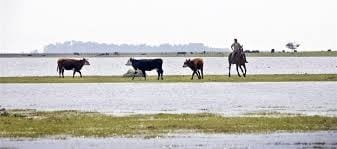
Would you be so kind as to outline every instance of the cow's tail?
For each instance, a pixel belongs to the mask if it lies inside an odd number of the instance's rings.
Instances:
[[[59,72],[59,66],[57,64],[57,68],[56,71]]]

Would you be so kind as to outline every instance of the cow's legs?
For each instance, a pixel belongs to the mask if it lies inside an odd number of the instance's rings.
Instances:
[[[241,76],[238,69],[239,65],[237,63],[236,65],[236,69],[239,77],[241,77]]]
[[[162,81],[163,79],[163,70],[162,69],[158,69],[157,71],[158,75],[158,79],[157,77],[158,81],[160,76]]]
[[[59,72],[59,78],[63,77],[62,76],[62,69],[58,67],[58,72],[59,70],[58,74]]]
[[[196,72],[197,71],[193,71],[192,75],[191,80],[193,80],[194,75]]]
[[[201,75],[199,70],[196,71],[196,72],[198,79],[201,79]]]
[[[158,74],[157,80],[159,80],[161,74],[159,69],[158,71],[157,69],[157,76]]]
[[[160,68],[161,80],[163,80],[163,70],[161,69]]]
[[[231,69],[231,64],[229,62],[229,70],[228,77],[232,76],[231,75],[230,73]]]
[[[136,73],[137,75],[137,71],[136,69],[133,75],[132,80],[134,80]]]
[[[77,71],[80,75],[81,79],[82,77],[82,75],[80,71],[81,70]]]
[[[146,74],[145,70],[142,70],[143,76],[145,79],[146,81]]]
[[[201,77],[203,80],[204,77],[203,72],[203,68],[199,69],[201,70]]]
[[[62,78],[64,78],[64,69],[63,68],[61,69],[62,73]]]
[[[74,78],[76,71],[75,69],[73,72],[73,78]]]

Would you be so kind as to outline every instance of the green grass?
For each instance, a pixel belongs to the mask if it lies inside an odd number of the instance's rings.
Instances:
[[[202,81],[197,79],[191,80],[191,75],[181,75],[177,76],[177,75],[164,76],[164,80],[157,80],[157,76],[149,76],[146,81],[143,77],[135,78],[135,80],[131,80],[131,78],[118,76],[85,76],[82,78],[77,77],[73,78],[68,76],[64,78],[59,78],[56,76],[29,77],[0,77],[0,83],[111,83],[130,82],[128,83],[135,82],[194,82],[273,82],[296,81],[337,81],[337,74],[286,74],[264,75],[249,75],[245,78],[241,77],[237,77],[235,73],[230,77],[223,75],[206,75]]]
[[[337,117],[305,116],[277,117],[225,117],[213,114],[202,113],[200,114],[166,114],[144,115],[140,115],[117,117],[96,113],[72,111],[39,112],[33,111],[25,112],[15,111],[9,111],[9,114],[0,116],[0,137],[34,137],[57,136],[91,136],[98,137],[121,136],[131,137],[134,136],[155,136],[162,135],[166,133],[192,132],[213,133],[263,133],[285,131],[289,132],[306,131],[331,130],[337,130]]]

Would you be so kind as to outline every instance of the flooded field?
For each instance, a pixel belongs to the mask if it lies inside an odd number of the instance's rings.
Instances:
[[[37,139],[6,139],[4,138],[0,139],[0,147],[7,148],[15,148],[40,149],[47,148],[51,149],[64,148],[117,148],[121,149],[124,148],[137,148],[141,149],[158,148],[228,148],[281,148],[337,148],[337,133],[332,131],[323,131],[321,132],[299,133],[282,133],[260,134],[168,134],[163,137],[147,138],[149,139],[141,138],[122,138],[118,137],[108,138],[63,138],[55,139],[51,138]]]
[[[337,73],[337,57],[248,57],[249,64],[247,64],[248,70],[248,74],[302,74],[306,73],[313,74],[332,74]],[[56,69],[57,63],[56,65],[57,58],[0,58],[0,69],[1,67],[0,76],[52,76],[57,75]],[[129,57],[119,57],[117,58],[90,58],[89,61],[91,65],[83,67],[82,71],[84,75],[121,75],[127,72],[131,67],[125,65]],[[179,57],[164,57],[163,70],[164,68],[164,75],[191,75],[191,70],[182,68],[185,58]],[[228,64],[226,58],[218,57],[204,57],[205,64],[204,69],[205,74],[228,74]],[[66,71],[65,75],[72,75],[72,71]],[[156,75],[155,71],[147,73],[151,75]],[[232,70],[233,74],[235,71],[233,68]]]
[[[269,111],[287,113],[295,113],[311,115],[320,115],[337,116],[337,82],[286,82],[280,83],[272,82],[260,83],[147,83],[143,84],[139,83],[111,83],[51,84],[2,84],[0,87],[0,104],[4,107],[13,109],[22,108],[45,110],[67,110],[71,109],[75,110],[94,111],[118,115],[133,114],[164,113],[196,113],[205,112],[218,113],[226,115],[239,115],[258,111]]]

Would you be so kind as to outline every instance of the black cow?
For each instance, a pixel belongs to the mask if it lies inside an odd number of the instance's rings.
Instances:
[[[74,59],[60,59],[57,61],[58,67],[57,65],[57,69],[59,73],[59,77],[61,77],[61,74],[64,79],[64,70],[73,70],[73,79],[75,74],[77,71],[80,75],[81,78],[82,76],[80,69],[81,70],[84,64],[85,65],[90,65],[90,64],[87,59],[84,58],[80,60]]]
[[[135,72],[133,78],[132,76],[132,80],[134,79],[135,75],[138,72],[135,70],[141,70],[146,81],[146,72],[144,71],[150,71],[154,69],[156,69],[158,74],[158,79],[157,77],[158,81],[161,76],[161,80],[163,80],[163,71],[162,67],[163,61],[162,59],[140,59],[138,60],[131,58],[127,61],[126,65],[130,65],[134,68]]]

